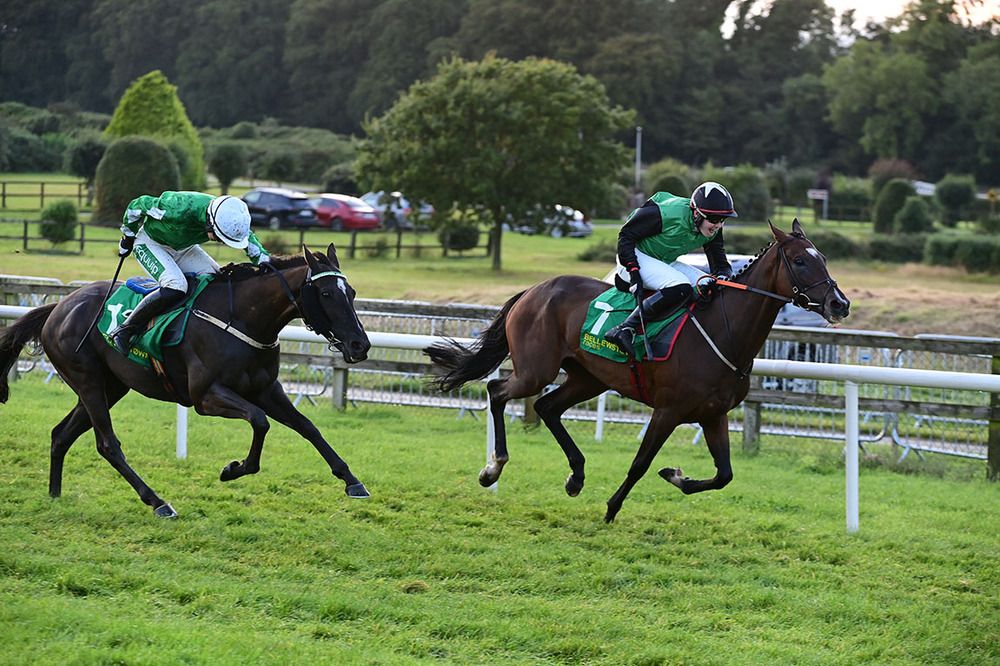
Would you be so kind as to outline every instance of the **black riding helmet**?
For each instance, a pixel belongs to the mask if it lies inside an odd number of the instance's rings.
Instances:
[[[739,217],[734,208],[733,199],[728,191],[721,184],[711,181],[707,181],[698,186],[694,191],[690,199],[690,205],[695,214],[695,225],[700,225],[701,221],[707,218],[720,218]]]

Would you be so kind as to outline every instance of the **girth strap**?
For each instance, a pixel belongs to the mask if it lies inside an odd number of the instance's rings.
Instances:
[[[224,322],[213,316],[207,313],[197,309],[193,309],[192,314],[216,326],[252,347],[263,350],[273,349],[279,346],[279,340],[269,343],[261,343],[251,338],[237,329],[233,328],[231,323]]]

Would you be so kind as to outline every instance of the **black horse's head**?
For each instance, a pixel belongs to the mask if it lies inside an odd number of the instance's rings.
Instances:
[[[802,308],[818,313],[831,323],[837,323],[849,315],[850,302],[828,272],[826,259],[806,237],[797,218],[792,223],[792,232],[788,234],[777,228],[769,222],[770,227],[787,274],[794,303]]]
[[[346,277],[341,271],[335,248],[331,242],[325,256],[314,253],[303,246],[303,254],[308,266],[307,276],[301,291],[303,318],[307,327],[326,338],[330,344],[342,353],[346,362],[355,363],[365,360],[372,345],[354,309],[355,290],[349,284]]]

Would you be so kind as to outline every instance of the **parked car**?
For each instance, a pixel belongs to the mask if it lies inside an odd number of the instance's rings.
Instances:
[[[529,235],[541,233],[557,238],[562,237],[587,237],[593,233],[593,228],[591,223],[584,213],[569,206],[555,204],[552,209],[543,215],[538,211],[541,218],[539,222],[523,221],[519,223],[505,225],[506,229]]]
[[[380,219],[376,210],[360,198],[343,194],[323,193],[309,200],[311,206],[315,209],[317,218],[317,226],[329,228],[334,231],[349,230],[368,230],[377,228],[380,224]]]
[[[315,226],[317,221],[316,212],[310,203],[309,198],[305,193],[285,188],[259,187],[244,194],[242,198],[248,206],[251,216],[251,224],[276,229],[292,227],[298,228]]]
[[[388,229],[398,229],[411,230],[415,228],[414,217],[414,209],[410,201],[400,192],[396,191],[387,193],[382,191],[364,193],[360,198],[374,209],[379,214],[382,226]],[[418,216],[424,219],[432,215],[435,211],[432,205],[425,203],[420,203],[417,208]]]

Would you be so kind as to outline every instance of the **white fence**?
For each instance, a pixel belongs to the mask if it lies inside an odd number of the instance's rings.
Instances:
[[[844,437],[845,443],[845,461],[846,529],[850,534],[859,530],[858,462],[859,458],[859,427],[858,386],[866,384],[966,390],[1000,393],[1000,375],[945,371],[832,364],[788,360],[756,359],[752,374],[774,377],[814,380],[830,380],[844,383],[846,422]],[[374,348],[421,350],[444,339],[438,336],[392,333],[370,332],[369,338]],[[323,343],[324,339],[302,327],[288,326],[278,336],[283,341],[294,342]],[[186,456],[187,409],[178,405],[177,451],[180,458]],[[11,318],[21,316],[32,308],[0,305],[0,317]],[[487,458],[492,455],[492,420],[487,417]],[[462,344],[472,343],[470,338],[458,338]]]

